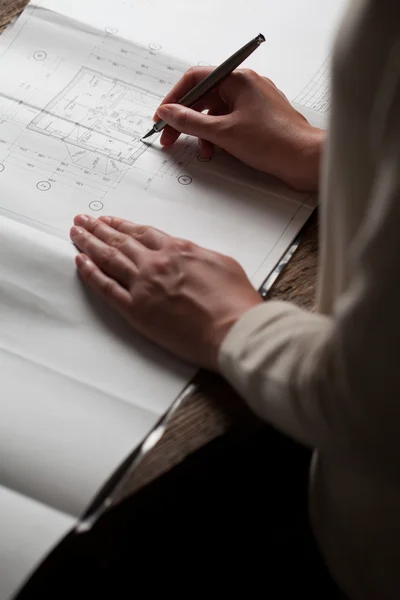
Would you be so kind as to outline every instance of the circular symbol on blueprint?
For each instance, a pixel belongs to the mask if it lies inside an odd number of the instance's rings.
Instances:
[[[42,61],[46,59],[47,57],[47,53],[44,51],[40,50],[35,52],[34,51],[33,58],[38,61]]]
[[[197,160],[201,162],[209,162],[211,161],[211,157],[204,157],[200,155],[197,155]]]
[[[41,181],[36,184],[37,189],[41,191],[47,191],[51,188],[51,184],[47,181]]]
[[[114,35],[118,33],[118,29],[115,27],[111,27],[109,26],[105,28],[105,32],[108,34]]]
[[[192,177],[191,177],[187,175],[183,175],[178,177],[178,182],[182,185],[189,185],[191,182],[192,184]]]
[[[102,202],[100,201],[91,201],[89,205],[90,210],[94,211],[98,211],[102,210],[104,206]]]
[[[4,171],[5,167],[4,164],[0,163],[0,173]]]
[[[147,46],[149,46],[150,50],[154,51],[158,51],[161,50],[162,46],[159,44],[155,43],[151,43]]]

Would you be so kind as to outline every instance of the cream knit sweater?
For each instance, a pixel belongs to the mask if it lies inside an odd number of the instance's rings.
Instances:
[[[220,365],[223,373],[257,413],[281,430],[316,449],[310,476],[310,509],[314,532],[332,575],[352,600],[398,600],[400,596],[400,5],[398,0],[352,0],[339,31],[333,62],[333,102],[328,142],[321,182],[321,247],[318,312],[314,315],[285,302],[268,302],[252,309],[237,322],[226,338],[220,352]]]

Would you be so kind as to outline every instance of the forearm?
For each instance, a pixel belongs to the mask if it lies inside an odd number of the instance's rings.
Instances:
[[[319,396],[324,384],[320,382],[323,377],[321,366],[322,352],[332,332],[332,320],[328,317],[308,313],[288,303],[280,302],[269,302],[251,310],[238,321],[225,339],[220,352],[220,367],[223,374],[258,415],[289,435],[308,445],[315,447],[327,442],[331,425],[326,419],[326,412],[323,408]],[[327,399],[322,393],[323,402]]]
[[[220,351],[220,367],[223,374],[258,415],[289,435],[310,446],[333,452],[360,452],[386,450],[397,435],[398,415],[396,350],[387,343],[382,347],[381,341],[386,338],[379,329],[373,330],[366,319],[362,300],[354,297],[340,315],[332,317],[309,313],[286,302],[268,302],[252,309],[237,322],[225,339]],[[393,329],[389,315],[385,320],[381,319],[380,327]],[[371,313],[375,320],[375,307],[370,307]]]

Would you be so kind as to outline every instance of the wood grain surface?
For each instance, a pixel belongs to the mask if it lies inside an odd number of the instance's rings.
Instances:
[[[125,476],[117,491],[116,500],[132,493],[178,463],[186,456],[231,428],[258,427],[257,419],[251,414],[238,397],[221,378],[204,372],[196,376],[196,392],[182,404],[169,421],[165,434],[154,448]],[[309,310],[313,310],[315,292],[318,248],[318,235],[317,218],[315,214],[303,231],[301,245],[287,268],[280,276],[270,293],[271,298],[290,301]],[[28,4],[27,0],[0,0],[0,31]]]

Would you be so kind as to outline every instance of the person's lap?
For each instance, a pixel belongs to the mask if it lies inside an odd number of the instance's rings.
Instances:
[[[137,591],[147,588],[149,592],[170,590],[176,596],[193,595],[222,589],[226,592],[264,593],[274,598],[291,598],[293,593],[304,593],[309,598],[337,599],[338,593],[323,564],[310,531],[307,514],[308,470],[311,452],[268,427],[250,435],[231,434],[218,439],[188,458],[183,463],[104,515],[90,532],[70,538],[59,548],[26,589],[20,598],[66,598],[133,597]]]

